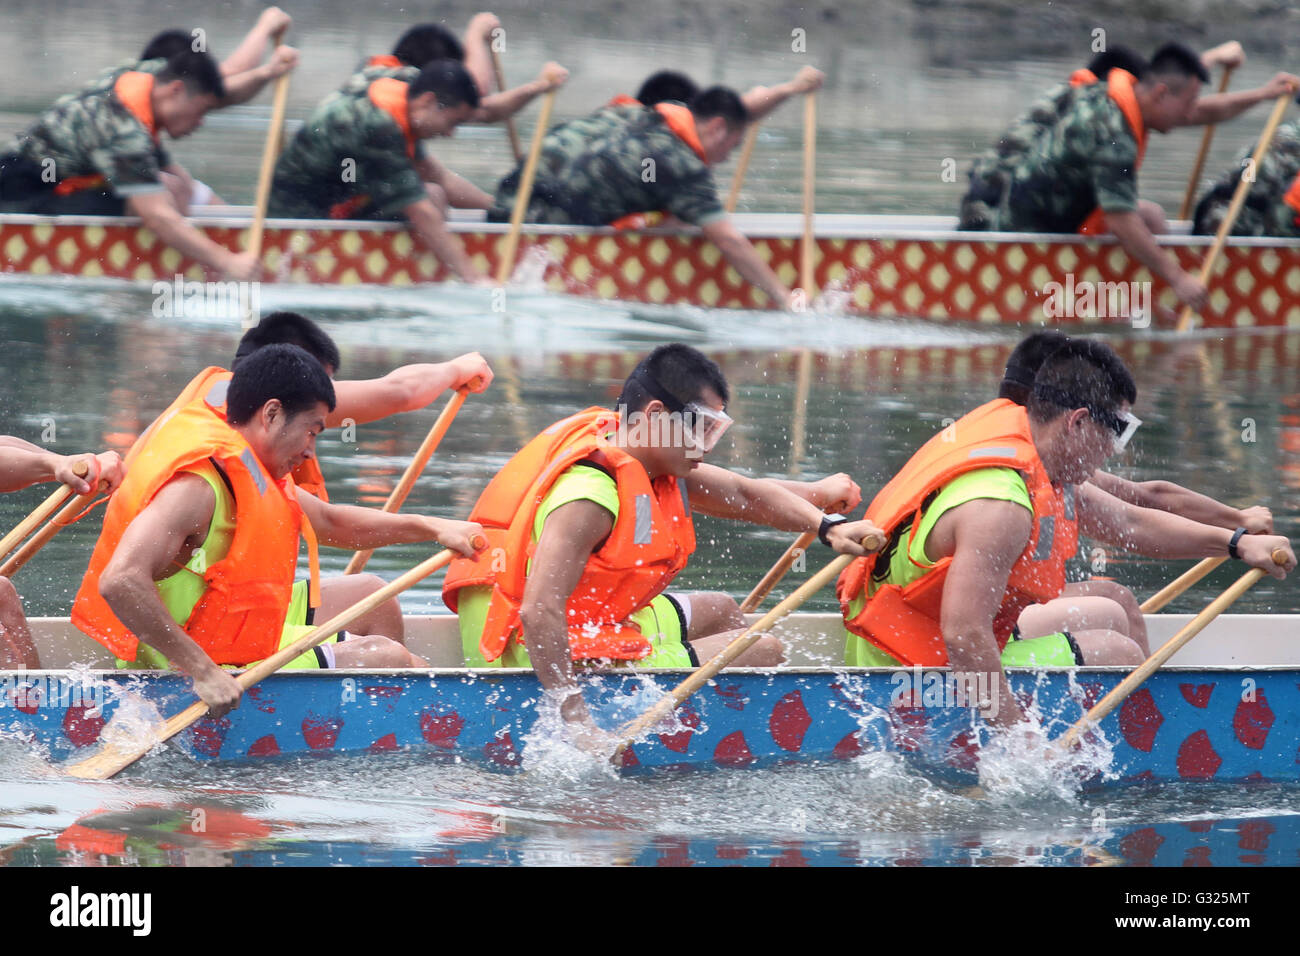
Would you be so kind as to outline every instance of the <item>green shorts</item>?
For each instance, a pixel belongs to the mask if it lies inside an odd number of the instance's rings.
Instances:
[[[692,668],[698,666],[698,660],[686,637],[688,629],[687,616],[681,604],[667,593],[656,596],[645,608],[631,614],[628,620],[637,625],[651,643],[652,651],[648,656],[635,661],[617,661],[613,666],[647,668]],[[531,668],[531,661],[525,645],[511,639],[500,657],[491,662],[484,661],[476,643],[472,649],[466,646],[466,662],[469,667],[510,667]],[[580,667],[585,662],[574,662]]]
[[[314,609],[308,606],[308,582],[302,579],[294,584],[278,648],[284,648],[313,630]],[[347,638],[345,630],[327,638],[317,646],[296,657],[280,669],[287,670],[310,669],[327,669],[334,666],[333,648],[325,646],[335,644]],[[171,663],[159,652],[142,642],[138,645],[136,661],[117,660],[116,665],[120,669],[174,670]]]
[[[1069,667],[1080,666],[1084,663],[1081,652],[1072,635],[1067,630],[1033,639],[1020,639],[1018,630],[1014,630],[1003,650],[1000,661],[1004,667]]]

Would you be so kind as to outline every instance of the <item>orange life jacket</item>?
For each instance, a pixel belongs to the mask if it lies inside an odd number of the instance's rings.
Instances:
[[[152,74],[139,71],[127,71],[122,73],[114,83],[114,93],[122,104],[146,129],[156,144],[159,138],[153,111],[151,97],[156,77]],[[69,177],[61,180],[54,186],[54,193],[59,196],[68,196],[85,190],[101,188],[108,180],[101,174],[96,173],[82,176]]]
[[[1098,82],[1098,78],[1096,74],[1085,68],[1074,70],[1069,79],[1069,83],[1073,87],[1088,85]]]
[[[897,548],[908,548],[931,496],[959,475],[977,469],[1002,466],[1017,469],[1024,478],[1034,510],[1032,531],[1022,554],[1013,566],[993,627],[1000,649],[1004,646],[1023,608],[1058,597],[1065,584],[1065,562],[1076,552],[1078,540],[1073,496],[1053,486],[1034,446],[1025,408],[1000,398],[973,411],[930,439],[874,499],[864,515],[892,536],[885,555]],[[878,556],[855,559],[837,581],[837,593],[848,629],[908,665],[941,666],[949,662],[940,622],[943,587],[952,557],[940,558],[923,577],[903,587],[882,583],[856,615],[850,615],[850,603],[866,592]]]
[[[1138,148],[1134,171],[1135,175],[1143,160],[1146,146],[1146,129],[1134,89],[1137,80],[1130,72],[1114,67],[1108,74],[1107,83],[1107,95],[1119,106],[1136,140]],[[1108,231],[1105,222],[1105,214],[1099,206],[1085,220],[1078,230],[1079,234],[1090,235],[1103,234]]]
[[[224,393],[210,394],[213,385],[219,382],[229,382],[233,376],[229,370],[213,366],[205,369],[187,384],[182,392],[160,416],[139,437],[126,454],[125,463],[128,467],[158,425],[181,408],[200,397],[213,399],[212,406],[224,420],[226,407]],[[328,493],[317,459],[313,457],[296,466],[291,473],[295,486],[304,490],[323,501],[329,502]]]
[[[366,67],[379,67],[397,69],[401,68],[405,65],[398,57],[391,55],[378,55],[370,57],[366,63]]]
[[[1294,220],[1295,225],[1300,226],[1300,173],[1298,173],[1283,197],[1283,202],[1298,213]]]
[[[707,161],[704,150],[700,142],[693,114],[687,107],[672,103],[658,103],[653,108],[661,115],[671,131],[692,149],[702,161]],[[661,212],[632,213],[613,221],[610,225],[617,229],[642,229],[661,221],[665,215]],[[641,105],[637,100],[625,95],[618,95],[608,105]],[[652,221],[653,216],[659,217]]]
[[[394,78],[386,77],[375,80],[368,88],[367,95],[373,104],[393,118],[405,136],[407,156],[413,160],[416,155],[417,141],[412,132],[409,119],[408,98],[409,84]]]
[[[99,581],[129,524],[143,511],[161,487],[179,471],[208,459],[218,463],[231,483],[236,509],[235,532],[226,557],[209,565],[203,575],[207,586],[187,621],[178,623],[215,663],[241,665],[267,657],[278,648],[293,585],[300,531],[306,536],[315,568],[314,537],[296,501],[292,479],[273,480],[242,436],[224,421],[224,416],[205,398],[196,398],[160,419],[149,430],[149,441],[135,453],[128,475],[109,501],[102,530],[70,615],[75,625],[124,660],[135,660],[139,640],[121,623],[99,592]],[[218,381],[208,390],[212,398],[224,401],[225,381]]]
[[[501,657],[511,637],[523,644],[520,610],[529,561],[537,549],[532,533],[537,510],[556,479],[573,464],[590,461],[609,473],[617,484],[620,511],[608,538],[588,559],[582,575],[567,602],[572,659],[639,659],[651,653],[651,644],[627,618],[662,592],[686,563],[696,544],[685,484],[668,475],[651,480],[640,462],[605,437],[620,427],[617,413],[594,406],[555,424],[533,439],[494,477],[476,503],[468,519],[482,524],[489,544],[473,558],[456,557],[450,564],[442,591],[445,603],[455,611],[462,587],[489,586],[494,590],[479,648],[488,662]]]

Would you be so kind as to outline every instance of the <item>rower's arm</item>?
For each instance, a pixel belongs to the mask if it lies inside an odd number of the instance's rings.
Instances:
[[[1232,119],[1260,102],[1271,101],[1300,88],[1300,77],[1286,73],[1278,73],[1267,83],[1255,89],[1222,93],[1208,94],[1197,99],[1192,106],[1183,125],[1198,125],[1220,123]]]
[[[1196,522],[1228,529],[1244,526],[1252,533],[1272,533],[1271,513],[1265,508],[1238,509],[1169,481],[1161,480],[1134,482],[1103,471],[1097,471],[1090,481],[1112,496],[1135,506],[1180,514]]]
[[[34,484],[54,481],[69,485],[77,494],[87,494],[102,481],[105,485],[104,490],[111,492],[120,484],[125,474],[121,458],[111,451],[100,454],[58,455],[11,436],[2,436],[0,440],[0,494],[16,491]],[[73,469],[79,461],[88,465],[85,478],[78,476]]]
[[[467,557],[476,553],[470,540],[483,531],[480,524],[411,513],[389,513],[376,509],[325,503],[299,488],[297,498],[320,543],[327,546],[356,550],[367,550],[394,544],[406,544],[434,541]]]
[[[764,525],[781,530],[796,532],[818,532],[824,514],[818,507],[774,480],[749,478],[709,464],[700,464],[686,480],[691,507],[703,514]],[[841,523],[830,529],[828,536],[835,550],[843,554],[865,555],[869,553],[859,542],[869,534],[876,534],[884,542],[885,534],[869,520]]]
[[[756,86],[747,91],[741,98],[752,122],[763,119],[791,97],[814,92],[822,87],[825,78],[823,72],[813,67],[807,66],[800,69],[791,81],[770,87]]]
[[[941,609],[941,628],[952,671],[973,676],[977,688],[988,689],[991,707],[985,710],[986,719],[995,726],[1006,727],[1025,719],[1023,711],[1011,692],[1002,667],[993,623],[1005,594],[1011,570],[1029,540],[1033,514],[1016,502],[980,498],[957,506],[944,513],[931,532],[930,540],[950,537],[952,543],[951,562],[944,582]],[[930,554],[932,559],[947,555]]]
[[[403,210],[412,227],[434,254],[439,261],[445,264],[463,280],[470,283],[483,283],[485,279],[474,266],[459,239],[448,230],[445,218],[432,200],[426,198],[411,204]]]
[[[336,406],[327,418],[326,427],[338,427],[348,420],[356,424],[364,424],[392,415],[424,408],[446,391],[466,386],[474,393],[484,392],[493,380],[493,372],[481,355],[475,351],[444,363],[421,363],[402,366],[377,379],[338,381],[334,383]]]
[[[814,482],[800,481],[788,479],[768,479],[808,501],[826,513],[846,513],[856,508],[861,503],[861,488],[845,473],[838,473]]]
[[[1171,286],[1180,300],[1198,310],[1202,309],[1208,301],[1207,290],[1200,280],[1181,269],[1172,256],[1158,245],[1137,211],[1119,213],[1106,213],[1105,218],[1107,227],[1118,239],[1126,251]]]
[[[266,85],[293,70],[299,62],[299,53],[295,48],[281,45],[274,50],[268,62],[223,78],[226,95],[221,102],[222,107],[241,104],[254,98]]]
[[[184,219],[173,204],[165,189],[132,196],[127,201],[128,211],[142,219],[145,226],[158,235],[162,241],[184,255],[197,260],[213,270],[240,280],[252,280],[260,274],[260,267],[251,253],[234,253],[209,239]]]
[[[257,22],[231,54],[220,64],[220,70],[224,78],[229,78],[253,69],[261,63],[267,45],[276,34],[288,29],[292,22],[291,18],[285,11],[273,6],[267,8],[261,13]]]
[[[1196,522],[1181,515],[1131,505],[1088,482],[1076,487],[1080,533],[1108,544],[1156,558],[1194,558],[1226,556],[1233,531]],[[1289,541],[1284,536],[1253,534],[1242,537],[1237,546],[1243,561],[1250,566],[1265,570],[1279,579],[1295,566],[1296,560]],[[1271,553],[1280,548],[1288,557],[1281,567],[1273,563]]]
[[[120,621],[141,640],[164,655],[174,665],[193,678],[196,692],[217,717],[238,704],[242,692],[235,680],[209,657],[170,615],[161,600],[155,582],[175,571],[187,539],[206,535],[215,509],[215,495],[206,481],[197,475],[182,474],[167,483],[127,528],[99,580],[99,592]]]
[[[570,694],[559,704],[564,721],[594,727],[592,720],[574,679],[567,623],[567,601],[578,583],[591,555],[611,533],[614,523],[613,514],[593,500],[579,499],[560,506],[547,516],[526,581],[520,611],[525,642],[532,665],[543,687],[549,691]]]
[[[554,62],[547,62],[537,78],[530,82],[508,90],[491,94],[481,98],[479,107],[472,116],[470,122],[483,124],[500,122],[522,109],[538,96],[560,87],[566,82],[569,75],[567,69]]]
[[[492,197],[458,174],[451,171],[435,157],[430,154],[418,158],[415,163],[416,169],[423,181],[436,184],[444,190],[449,205],[454,208],[469,208],[488,209],[492,202]]]
[[[779,280],[769,266],[759,257],[751,243],[740,233],[729,219],[724,217],[713,221],[701,227],[703,235],[718,246],[723,255],[742,277],[765,292],[776,309],[788,309],[791,295],[789,289]]]

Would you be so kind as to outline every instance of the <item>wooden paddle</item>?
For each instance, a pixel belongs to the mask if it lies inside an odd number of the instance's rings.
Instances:
[[[799,555],[806,552],[816,538],[816,532],[805,532],[795,539],[782,556],[765,575],[740,605],[740,611],[745,614],[754,611],[762,602],[767,595],[782,579]]]
[[[553,88],[545,97],[528,156],[519,183],[508,234],[498,261],[496,280],[498,285],[505,285],[513,271],[523,220],[528,208],[543,140],[547,130],[557,91]]]
[[[237,675],[235,679],[246,690],[366,613],[448,564],[456,554],[447,549],[426,560],[387,585],[319,626],[293,643]],[[65,768],[71,776],[86,779],[108,779],[139,759],[157,743],[165,742],[204,716],[209,707],[200,700],[166,721],[157,738],[139,743],[114,741],[103,745],[96,753]],[[487,543],[479,535],[475,545],[480,541]]]
[[[839,555],[800,587],[729,644],[720,654],[708,661],[640,717],[627,724],[618,732],[622,740],[611,759],[617,764],[624,751],[643,733],[667,717],[682,703],[771,629],[773,625],[802,605],[809,598],[836,577],[855,559],[855,555]],[[870,551],[878,551],[886,542],[874,533],[862,539],[862,546]]]
[[[1228,559],[1226,555],[1218,557],[1207,557],[1152,596],[1140,605],[1140,610],[1146,614],[1158,612],[1188,589],[1217,568]]]
[[[44,522],[74,494],[74,489],[67,485],[62,485],[51,494],[11,531],[0,540],[0,561],[8,556],[10,552],[34,530]],[[84,477],[90,471],[87,461],[81,460],[73,463],[73,472],[79,477]]]
[[[1254,567],[1243,575],[1176,634],[1133,671],[1060,738],[1054,744],[1063,752],[1068,752],[1088,730],[1110,714],[1121,702],[1141,685],[1145,680],[1268,572]],[[1286,553],[1279,548],[1272,553],[1273,562],[1280,565],[1286,561]]]
[[[816,142],[816,93],[810,93],[805,96],[803,171],[803,231],[801,251],[800,282],[806,298],[806,303],[810,307],[816,294],[814,279],[814,221]]]
[[[738,200],[739,195],[756,142],[760,125],[758,121],[752,121],[749,125],[743,144],[742,149],[728,194],[724,203],[724,209],[728,215],[734,213]]]
[[[1202,284],[1207,285],[1211,273],[1243,205],[1251,184],[1243,175],[1236,188],[1227,213],[1220,226],[1212,246],[1203,263],[1199,277]],[[1250,168],[1257,169],[1280,123],[1294,91],[1290,91],[1278,97],[1253,155]],[[1180,313],[1177,330],[1181,332],[1189,330],[1193,313],[1191,305],[1185,305]]]
[[[383,506],[381,510],[388,513],[394,513],[400,510],[419,475],[424,469],[468,395],[469,386],[463,386],[451,397],[419,448],[409,466]],[[345,574],[358,573],[363,569],[373,553],[372,549],[356,551],[345,570]]]
[[[253,253],[256,259],[261,260],[264,229],[275,164],[278,157],[287,105],[289,82],[289,71],[277,78],[274,93],[271,121],[267,133],[259,173],[252,226],[250,230],[247,250]],[[242,326],[247,329],[256,323],[250,310],[242,318]],[[283,39],[283,31],[279,31],[272,38],[272,48],[278,47]]]
[[[504,121],[509,138],[512,153],[517,163],[522,160],[523,154],[517,130],[512,116],[507,116]],[[500,92],[504,93],[507,90],[500,53],[492,46],[491,52],[497,85]]]
[[[1187,190],[1179,212],[1179,220],[1185,220],[1189,217],[1199,181],[1215,130],[1215,124],[1206,124],[1203,134],[1199,150],[1188,184]],[[1225,65],[1218,90],[1219,94],[1226,93],[1234,67]]]
[[[11,577],[19,570],[64,527],[71,523],[81,516],[84,511],[95,503],[103,489],[105,483],[101,482],[101,487],[86,495],[76,497],[45,523],[39,532],[26,541],[0,568],[0,577]]]

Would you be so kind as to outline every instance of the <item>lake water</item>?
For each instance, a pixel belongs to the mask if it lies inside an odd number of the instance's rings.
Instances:
[[[1027,778],[978,801],[936,787],[887,756],[869,755],[844,765],[622,780],[567,749],[541,746],[515,776],[413,754],[200,767],[172,752],[151,757],[111,784],[69,782],[15,741],[0,740],[0,860],[14,864],[361,864],[542,863],[751,865],[1024,864],[1294,865],[1300,861],[1300,790],[1273,786],[1176,786],[1080,794],[1062,781]],[[634,361],[659,342],[686,341],[717,357],[733,382],[735,425],[712,459],[750,474],[812,478],[847,470],[870,497],[931,432],[992,396],[1015,332],[820,316],[806,317],[608,304],[522,290],[506,316],[491,312],[486,292],[449,288],[339,290],[278,285],[263,290],[263,311],[290,307],[318,319],[343,347],[343,377],[379,376],[397,365],[481,350],[498,370],[497,386],[468,400],[406,507],[460,517],[521,440],[578,408],[611,401]],[[807,32],[833,74],[820,109],[819,208],[836,211],[953,212],[960,189],[939,177],[941,159],[981,149],[1021,105],[1087,57],[1086,30],[1046,46],[1018,30],[1002,35],[961,7],[942,17],[899,4],[845,12],[855,30],[818,18]],[[239,335],[234,318],[155,319],[149,292],[113,283],[0,279],[0,430],[70,451],[124,446],[205,365],[227,363]],[[1282,533],[1295,534],[1300,500],[1300,335],[1113,338],[1137,373],[1143,428],[1116,470],[1135,479],[1168,478],[1236,504],[1270,504]],[[527,77],[550,55],[575,69],[556,118],[588,110],[662,65],[689,67],[702,80],[744,84],[781,80],[806,60],[787,52],[792,22],[760,5],[751,16],[618,4],[607,17],[551,3],[544,11],[497,8],[511,33],[510,77]],[[0,5],[9,29],[0,35],[0,130],[9,130],[89,71],[122,58],[158,27],[199,21],[199,4]],[[297,119],[363,55],[385,50],[406,22],[394,4],[321,3],[302,13],[294,39],[312,56],[294,82],[289,116]],[[435,407],[323,438],[318,451],[335,500],[375,505],[386,496],[436,416]],[[265,100],[218,115],[176,155],[234,201],[249,201],[268,106]],[[699,554],[680,582],[743,596],[789,542],[784,533],[701,519]],[[32,615],[66,614],[96,532],[94,517],[62,533],[16,581]],[[744,202],[754,209],[797,209],[800,110],[790,105],[765,127]],[[1186,131],[1155,141],[1143,175],[1144,194],[1176,207],[1197,137]],[[439,155],[483,186],[505,172],[500,129],[467,130]],[[1106,553],[1107,572],[1145,596],[1187,566]],[[1264,580],[1239,602],[1239,610],[1300,613],[1295,583]],[[231,3],[210,30],[213,47],[226,50],[257,8]],[[1264,121],[1253,114],[1220,130],[1214,153],[1223,165]],[[412,545],[378,552],[368,568],[391,578],[429,553]],[[0,499],[0,528],[9,529],[49,492],[38,487]],[[1170,608],[1195,611],[1233,577],[1227,567]],[[409,591],[402,603],[412,613],[440,609],[436,580]],[[806,407],[796,401],[799,346],[815,352]],[[1258,56],[1233,81],[1241,88],[1273,72]],[[1164,28],[1135,24],[1135,45],[1150,48]],[[326,554],[325,572],[341,572],[348,555]],[[507,370],[519,383],[518,402],[507,397]],[[1228,34],[1208,29],[1193,38],[1213,43]],[[199,810],[208,824],[201,833],[186,825]],[[832,610],[829,591],[806,607]]]

